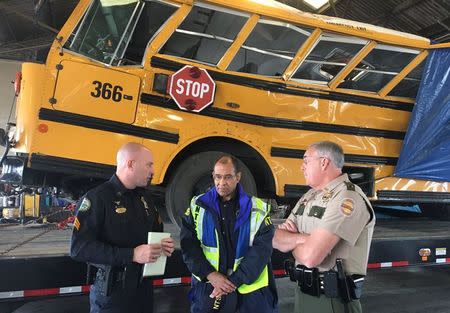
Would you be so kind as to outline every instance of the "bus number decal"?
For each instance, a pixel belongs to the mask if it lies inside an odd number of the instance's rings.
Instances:
[[[115,102],[120,102],[122,99],[131,100],[134,98],[130,95],[125,95],[121,92],[123,91],[123,87],[118,85],[114,86],[111,84],[107,82],[103,83],[99,81],[93,81],[92,83],[95,87],[94,86],[94,91],[91,92],[91,96],[96,98],[101,97],[106,100],[112,99]]]

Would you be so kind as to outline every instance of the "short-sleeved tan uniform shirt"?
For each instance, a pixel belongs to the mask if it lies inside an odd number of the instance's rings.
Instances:
[[[346,275],[356,274],[365,275],[366,273],[369,252],[375,223],[375,216],[369,201],[360,188],[349,181],[347,174],[343,174],[332,181],[322,190],[317,190],[311,189],[299,200],[288,218],[295,222],[300,233],[311,234],[313,230],[320,228],[327,230],[341,238],[331,252],[318,267],[320,271],[326,271],[332,269],[335,265],[337,258],[343,258]]]

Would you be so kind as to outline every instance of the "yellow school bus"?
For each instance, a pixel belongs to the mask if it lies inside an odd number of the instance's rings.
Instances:
[[[211,165],[220,152],[236,155],[242,165],[243,183],[248,192],[283,203],[298,197],[308,189],[300,170],[302,155],[309,144],[321,140],[338,142],[344,149],[346,160],[345,170],[373,201],[428,204],[450,199],[448,183],[397,178],[393,174],[414,104],[424,62],[430,50],[444,45],[433,45],[426,38],[348,20],[306,13],[272,0],[151,0],[81,0],[53,42],[44,64],[23,63],[20,93],[17,99],[16,123],[8,129],[5,140],[8,147],[18,155],[4,160],[3,179],[30,185],[43,184],[65,188],[79,194],[95,179],[104,179],[114,171],[116,150],[125,142],[134,141],[149,147],[155,154],[155,173],[153,182],[164,193],[168,216],[176,223],[187,206],[189,197],[204,191],[211,183]],[[186,66],[196,71],[205,70],[215,84],[212,103],[200,110],[176,103],[169,92],[169,83],[174,73]]]

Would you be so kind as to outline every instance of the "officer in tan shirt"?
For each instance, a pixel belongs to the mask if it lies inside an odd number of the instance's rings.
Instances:
[[[312,187],[298,202],[285,222],[277,227],[273,241],[273,247],[283,252],[292,251],[296,265],[289,268],[290,279],[298,282],[295,297],[295,312],[320,313],[335,312],[362,312],[359,299],[367,266],[368,257],[375,221],[374,213],[369,201],[360,188],[349,181],[347,174],[342,174],[342,168],[344,164],[344,156],[342,148],[334,143],[325,141],[312,144],[304,154],[302,168],[307,184]],[[337,263],[343,264],[340,272]]]

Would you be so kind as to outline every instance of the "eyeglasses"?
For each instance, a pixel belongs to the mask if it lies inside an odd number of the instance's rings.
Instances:
[[[229,181],[235,177],[235,175],[227,174],[228,175],[212,174],[213,178],[215,181],[219,181],[223,179],[225,181]]]
[[[328,159],[327,157],[323,157],[323,156],[320,157],[306,156],[304,158],[303,156],[303,161],[305,166],[308,165],[309,161],[307,160],[315,159],[313,160],[320,159]]]

